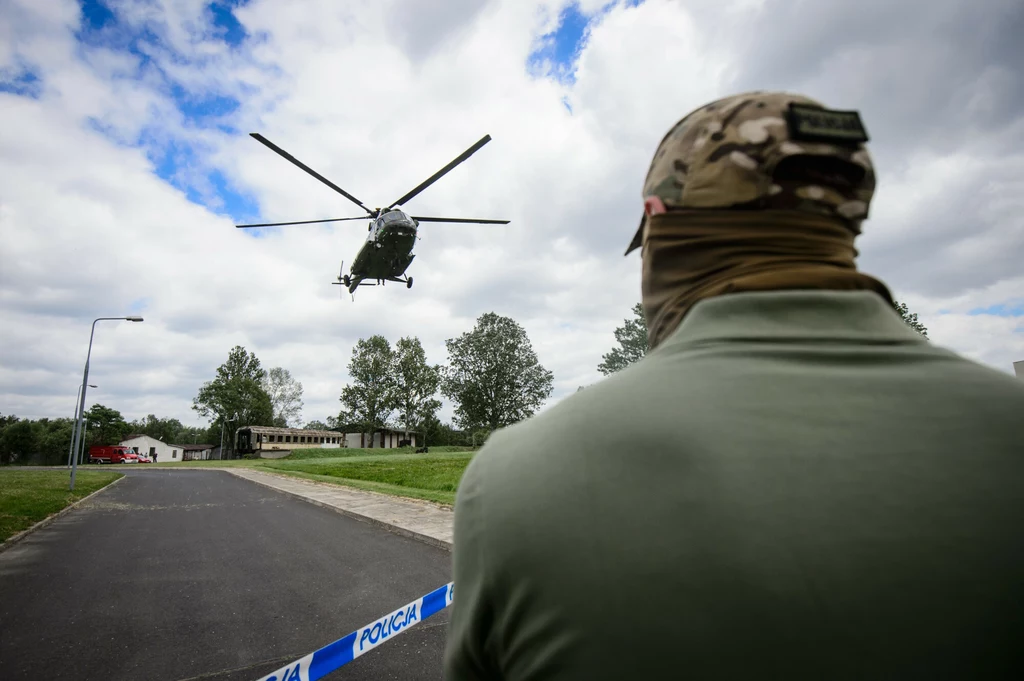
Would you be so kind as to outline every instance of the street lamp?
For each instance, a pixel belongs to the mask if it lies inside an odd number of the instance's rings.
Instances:
[[[233,418],[225,420],[222,413],[222,429],[220,447],[220,456],[221,460],[225,460],[224,452],[223,448],[224,442],[224,428],[226,422],[236,421],[238,417],[237,411],[236,411]]]
[[[80,385],[77,393],[76,394],[76,402],[73,431],[72,439],[69,443],[69,454],[67,466],[70,468],[72,464],[72,449],[74,437],[73,437],[75,429],[77,428],[78,408],[80,394],[82,389],[82,385]],[[94,388],[99,387],[89,383],[89,387]]]
[[[83,420],[81,441],[79,450],[76,454],[76,458],[79,463],[83,463],[83,461],[86,449],[86,438],[88,422]]]
[[[84,415],[84,406],[88,383],[89,364],[91,355],[91,350],[96,322],[104,320],[125,320],[133,322],[144,322],[142,316],[126,316],[128,317],[106,318],[98,318],[93,321],[84,372],[82,387],[80,397],[78,414],[72,449],[73,453],[78,451],[79,438],[82,431],[82,422]],[[78,457],[74,456],[72,460],[72,470],[69,489],[73,491],[74,487]]]

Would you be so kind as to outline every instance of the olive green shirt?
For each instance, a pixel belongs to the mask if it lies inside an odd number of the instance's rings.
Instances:
[[[641,361],[564,400],[527,421],[496,432],[468,466],[457,493],[454,538],[454,598],[445,661],[446,681],[470,680],[825,679],[1021,679],[1024,667],[1024,382],[932,345],[908,327],[884,300],[872,292],[782,291],[725,295],[696,304],[673,335]]]

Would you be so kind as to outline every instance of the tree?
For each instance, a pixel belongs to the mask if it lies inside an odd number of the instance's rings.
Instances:
[[[308,422],[302,427],[307,430],[331,430],[331,429],[326,422],[318,420],[313,420]]]
[[[302,399],[303,388],[301,383],[293,378],[288,370],[281,367],[274,367],[268,371],[263,382],[263,387],[270,397],[273,409],[273,425],[280,427],[288,427],[293,423],[297,426],[302,422],[299,418],[303,404]]]
[[[95,446],[104,446],[115,445],[126,437],[131,432],[131,427],[124,419],[119,411],[96,403],[88,410],[84,414],[83,422],[85,426],[86,447],[85,453],[88,457],[88,447]]]
[[[436,414],[432,414],[423,420],[420,426],[423,433],[423,437],[424,443],[428,443],[432,446],[443,446],[451,444],[451,428],[440,421]]]
[[[6,427],[10,425],[19,421],[19,418],[15,415],[9,415],[5,416],[0,413],[0,436]]]
[[[67,462],[68,453],[72,443],[74,420],[70,418],[64,418],[50,419],[44,418],[34,423],[36,460],[43,465],[58,465]]]
[[[370,433],[372,446],[372,434],[385,426],[396,405],[395,357],[389,342],[382,335],[375,335],[367,339],[360,339],[353,349],[348,371],[352,383],[344,387],[339,399],[345,409],[338,417],[338,422],[358,423],[363,431]]]
[[[219,440],[210,440],[207,428],[184,426],[177,418],[161,418],[149,413],[145,418],[130,422],[130,433],[135,434],[147,435],[168,444],[185,444],[210,443]],[[219,429],[216,436],[219,438]]]
[[[645,356],[648,350],[648,330],[642,304],[637,302],[632,309],[633,317],[624,321],[624,325],[615,329],[614,335],[620,346],[613,349],[601,357],[604,361],[598,365],[598,370],[605,375],[609,375],[620,370],[641,359]]]
[[[425,442],[432,446],[462,446],[471,444],[472,438],[472,434],[456,430],[449,424],[441,422],[439,418],[434,414],[425,419],[421,426],[424,433]]]
[[[270,425],[274,416],[270,397],[263,386],[266,373],[254,353],[247,353],[242,346],[235,346],[230,352],[227,361],[218,368],[216,379],[203,384],[193,402],[193,409],[199,414],[212,420],[208,435],[221,430],[222,422],[226,426],[224,431],[225,447],[230,449],[237,428],[254,425]],[[237,420],[224,421],[233,418],[237,413]]]
[[[491,312],[480,316],[473,330],[446,342],[450,363],[443,373],[442,392],[456,403],[455,420],[463,429],[471,431],[486,427],[493,431],[532,416],[552,392],[553,376],[540,364],[524,329],[512,319]]]
[[[30,420],[24,419],[19,419],[15,416],[4,417],[3,429],[0,433],[0,463],[7,464],[17,460],[23,461],[31,456],[35,451],[35,434]]]
[[[176,442],[177,436],[184,428],[180,421],[172,418],[164,419],[160,418],[153,414],[149,414],[143,419],[135,420],[130,423],[130,428],[132,433],[137,434],[146,435],[166,443]]]
[[[928,338],[926,327],[919,321],[917,313],[911,313],[907,305],[898,301],[894,301],[896,310],[900,315],[905,323],[914,330],[921,334],[924,338]]]
[[[395,404],[404,425],[406,440],[411,426],[418,428],[441,407],[441,402],[433,397],[438,391],[440,380],[440,367],[427,365],[426,356],[418,337],[400,338],[394,350]]]
[[[208,429],[204,428],[188,426],[182,426],[171,438],[168,443],[181,444],[199,444],[197,443],[211,444],[215,442],[214,438],[209,437]]]

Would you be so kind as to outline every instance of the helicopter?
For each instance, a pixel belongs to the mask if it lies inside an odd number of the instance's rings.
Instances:
[[[367,238],[354,259],[349,273],[345,274],[343,260],[335,285],[344,285],[352,295],[359,286],[383,286],[385,281],[405,283],[407,288],[412,288],[413,278],[406,273],[415,256],[412,252],[417,236],[418,227],[421,222],[495,224],[509,224],[507,220],[411,216],[399,207],[405,204],[465,160],[491,140],[490,135],[486,135],[440,170],[387,207],[370,209],[359,200],[258,133],[249,133],[252,137],[363,209],[368,215],[361,216],[286,222],[236,225],[237,229],[322,223],[365,219],[369,220]]]

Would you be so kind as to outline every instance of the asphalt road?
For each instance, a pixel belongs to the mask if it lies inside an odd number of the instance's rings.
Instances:
[[[450,553],[383,530],[220,471],[132,470],[117,484],[0,555],[0,679],[194,681],[252,681],[396,609],[451,580]],[[448,614],[446,609],[326,677],[333,680],[356,679],[440,680]]]

